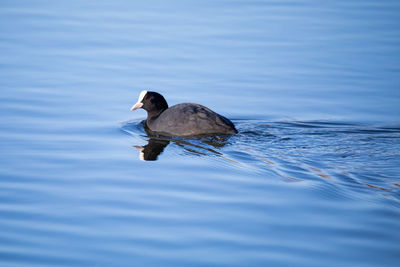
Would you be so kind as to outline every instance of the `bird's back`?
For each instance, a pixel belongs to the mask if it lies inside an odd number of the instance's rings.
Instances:
[[[228,119],[218,114],[206,107],[198,104],[190,103],[183,103],[171,107],[161,113],[159,117],[151,121],[147,122],[147,126],[153,131],[169,135],[181,136],[185,136],[209,134],[233,134],[237,132],[232,122]]]

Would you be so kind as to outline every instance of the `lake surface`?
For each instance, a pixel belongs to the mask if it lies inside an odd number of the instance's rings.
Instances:
[[[126,1],[0,1],[0,266],[339,266],[398,266],[400,257],[400,1]],[[170,105],[186,102],[200,103],[231,119],[239,131],[238,135],[201,138],[149,138],[143,128],[144,110],[129,112],[142,89],[163,93]]]

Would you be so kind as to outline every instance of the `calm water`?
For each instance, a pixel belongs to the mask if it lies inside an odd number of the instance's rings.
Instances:
[[[314,1],[285,1],[0,1],[0,266],[294,266],[398,266],[400,257],[400,1]],[[129,112],[143,88],[161,92],[171,105],[183,102],[194,102],[203,104],[233,120],[240,133],[230,137],[152,139],[147,136],[141,123],[146,115],[144,111]]]

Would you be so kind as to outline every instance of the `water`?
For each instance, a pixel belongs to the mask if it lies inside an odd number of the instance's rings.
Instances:
[[[298,1],[152,1],[148,2],[116,1],[1,1],[0,9],[0,266],[265,266],[269,265],[334,266],[397,266],[400,260],[400,24],[400,4],[396,1]],[[229,137],[151,139],[144,131],[141,122],[145,117],[145,111],[129,112],[143,88],[163,93],[170,105],[188,101],[203,104],[231,119],[237,126],[239,134]]]

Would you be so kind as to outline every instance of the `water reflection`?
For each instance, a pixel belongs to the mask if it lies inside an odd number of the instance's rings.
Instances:
[[[149,161],[153,161],[157,160],[159,155],[163,152],[165,148],[170,142],[171,141],[166,140],[162,140],[151,138],[150,138],[147,145],[143,146],[134,146],[139,152],[139,158],[140,160]]]
[[[160,155],[164,150],[171,142],[176,145],[184,149],[185,151],[198,156],[213,155],[222,157],[222,154],[219,152],[217,150],[230,143],[228,141],[231,136],[226,135],[201,136],[186,138],[170,137],[155,135],[147,131],[148,135],[148,143],[143,146],[138,146],[134,145],[133,147],[139,151],[139,160],[150,161],[158,160]]]

